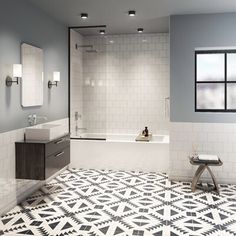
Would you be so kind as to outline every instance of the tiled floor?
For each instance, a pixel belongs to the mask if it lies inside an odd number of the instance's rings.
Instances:
[[[50,236],[78,235],[100,236],[107,235],[150,236],[176,236],[188,235],[195,236],[201,235],[224,236],[229,236],[236,235],[236,186],[230,185],[220,185],[221,196],[200,191],[194,193],[190,192],[190,183],[172,182],[168,181],[167,176],[162,174],[137,172],[86,170],[80,170],[70,169],[62,174],[1,218],[0,219],[0,228],[7,235],[43,235]]]

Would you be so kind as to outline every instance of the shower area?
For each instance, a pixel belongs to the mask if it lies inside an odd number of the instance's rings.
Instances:
[[[70,30],[70,128],[71,138],[85,140],[106,140],[115,135],[123,135],[123,137],[134,135],[138,135],[146,125],[152,134],[168,134],[169,126],[169,33],[136,34],[102,35],[98,34],[99,28],[75,28]]]

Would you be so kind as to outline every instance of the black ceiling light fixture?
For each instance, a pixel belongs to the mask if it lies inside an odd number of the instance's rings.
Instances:
[[[101,30],[98,32],[102,35],[106,34],[105,33],[105,30]]]
[[[143,30],[143,28],[139,28],[137,29],[138,33],[143,33],[144,28]]]
[[[129,12],[128,10],[128,15],[131,16],[135,16],[136,15],[136,11],[134,10],[130,10]]]
[[[81,18],[83,19],[87,19],[88,18],[88,14],[86,13],[81,13]]]

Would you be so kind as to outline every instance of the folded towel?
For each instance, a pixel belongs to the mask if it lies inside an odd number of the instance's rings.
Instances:
[[[198,157],[199,160],[201,160],[208,161],[206,160],[215,161],[219,161],[219,159],[217,155],[212,155],[200,154]]]

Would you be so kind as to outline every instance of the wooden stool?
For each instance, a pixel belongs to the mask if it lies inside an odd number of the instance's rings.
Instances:
[[[213,183],[213,187],[206,189],[209,191],[216,191],[219,195],[219,188],[214,175],[209,166],[220,166],[223,164],[221,160],[217,161],[199,160],[193,157],[190,157],[190,163],[193,165],[197,165],[199,166],[198,169],[197,169],[192,181],[191,188],[191,189],[194,193],[196,189],[206,190],[205,188],[199,185],[198,186],[198,182],[205,169],[207,169],[212,179]]]

